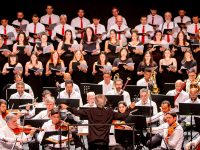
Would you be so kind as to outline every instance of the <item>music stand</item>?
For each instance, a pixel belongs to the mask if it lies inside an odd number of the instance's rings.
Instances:
[[[124,96],[122,95],[105,95],[107,99],[106,107],[112,107],[114,109],[118,107],[119,100],[120,101],[124,101]]]
[[[56,105],[63,104],[65,104],[71,107],[75,107],[78,108],[79,107],[79,103],[80,99],[69,99],[61,98],[57,98],[56,103]]]
[[[135,125],[134,126],[136,130],[146,130],[147,126],[146,121],[146,116],[144,115],[130,115],[126,118],[125,122],[128,123],[134,123]]]
[[[56,98],[58,95],[57,87],[43,87],[43,92],[45,90],[49,90],[52,94],[52,96]],[[66,88],[60,88],[60,91],[62,91]]]
[[[196,127],[196,131],[200,133],[200,127],[199,129],[200,125],[200,118],[198,117],[194,117]]]
[[[165,94],[169,91],[175,89],[175,83],[164,83],[163,90],[163,94]]]
[[[30,103],[28,104],[32,104],[33,99],[9,99],[8,102],[9,109],[12,109],[10,108],[15,109],[19,109],[19,107],[20,105],[24,105]]]
[[[152,100],[157,104],[157,108],[159,111],[162,102],[165,100],[169,101],[171,105],[172,108],[174,108],[174,96],[165,95],[161,94],[151,94]]]
[[[39,114],[41,111],[46,110],[46,108],[37,108],[36,106],[35,111],[35,115]]]
[[[8,100],[12,94],[16,93],[17,91],[17,89],[13,89],[7,88],[6,91],[6,100]],[[29,93],[29,90],[27,89],[23,90],[28,93]]]
[[[153,106],[135,106],[135,110],[136,108],[137,110],[138,111],[134,112],[134,115],[142,115],[148,117],[154,116],[153,115]]]
[[[131,100],[137,98],[139,95],[140,89],[145,88],[146,88],[146,86],[142,86],[132,85],[127,85],[125,89],[125,91],[126,91],[130,94]]]
[[[190,115],[191,119],[190,121],[191,127],[190,133],[191,131],[190,135],[191,133],[191,142],[192,140],[192,128],[193,124],[192,123],[192,119],[193,115],[200,115],[200,110],[199,112],[200,104],[198,103],[179,103],[179,114],[182,115]]]
[[[32,127],[41,128],[44,123],[50,120],[48,119],[25,119],[24,124],[25,125],[31,125]]]

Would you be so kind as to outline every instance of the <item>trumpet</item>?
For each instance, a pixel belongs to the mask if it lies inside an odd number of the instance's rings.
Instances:
[[[152,83],[152,87],[153,85],[152,90],[153,95],[154,94],[158,94],[160,91],[160,90],[157,85],[156,80],[156,72],[154,71],[153,70],[151,76],[150,80]]]

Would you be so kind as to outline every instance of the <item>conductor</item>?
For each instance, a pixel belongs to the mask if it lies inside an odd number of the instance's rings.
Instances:
[[[107,100],[105,96],[101,94],[95,96],[95,102],[97,106],[97,108],[87,109],[81,110],[77,110],[77,108],[72,108],[68,107],[67,109],[71,112],[76,115],[81,116],[87,117],[89,124],[101,124],[103,125],[95,125],[89,126],[88,142],[89,150],[109,150],[109,146],[108,145],[109,141],[109,137],[110,127],[112,126],[104,125],[103,124],[111,124],[112,122],[112,120],[125,120],[125,119],[129,114],[132,109],[134,109],[135,105],[135,103],[131,103],[131,104],[127,110],[123,113],[114,112],[112,109],[113,108],[107,108],[105,107]]]

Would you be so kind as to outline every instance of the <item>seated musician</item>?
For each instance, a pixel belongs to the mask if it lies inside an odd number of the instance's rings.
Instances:
[[[131,104],[131,101],[130,96],[128,92],[122,89],[123,85],[123,80],[119,78],[115,80],[114,83],[114,89],[112,90],[107,92],[106,95],[123,95],[124,97],[124,101],[125,101],[127,105]]]
[[[152,70],[149,68],[145,68],[144,72],[143,76],[144,74],[144,77],[142,79],[138,80],[136,85],[139,86],[148,86],[150,79],[152,75]]]
[[[67,109],[76,115],[83,116],[87,117],[90,124],[111,124],[113,119],[119,120],[123,119],[122,120],[126,118],[130,112],[135,106],[135,105],[133,102],[126,111],[125,113],[121,113],[115,112],[110,108],[105,109],[105,107],[107,100],[105,96],[101,94],[98,95],[96,95],[95,100],[95,102],[97,106],[97,108],[81,110],[77,110],[76,108],[72,108],[68,107]],[[108,150],[109,136],[110,126],[102,125],[98,126],[98,127],[94,125],[95,126],[89,126],[89,131],[88,140],[89,150]]]
[[[26,92],[25,91],[25,85],[23,81],[20,81],[16,83],[16,86],[17,92],[11,95],[10,98],[11,99],[34,99],[34,97],[30,94]]]
[[[12,84],[9,88],[10,89],[16,89],[16,83],[20,81],[24,82],[23,81],[23,79],[21,75],[22,74],[16,74],[14,77],[14,82],[16,82]],[[34,98],[34,94],[32,89],[28,84],[24,83],[25,85],[25,89],[28,89],[29,90],[29,94],[31,94]]]
[[[49,115],[51,110],[55,107],[55,98],[51,96],[47,96],[49,97],[46,97],[46,110],[41,111],[41,112],[32,118],[33,119],[49,119]]]
[[[52,96],[52,93],[48,90],[44,90],[42,93],[42,102],[37,103],[35,104],[35,108],[46,108],[46,99],[51,96]]]
[[[173,96],[174,96],[174,100],[175,100],[174,104],[176,109],[178,109],[175,111],[178,111],[179,106],[178,108],[180,102],[185,102],[188,98],[189,100],[189,94],[184,91],[184,82],[180,80],[177,80],[175,83],[175,89],[173,90],[168,91],[166,95]]]
[[[139,106],[150,106],[149,92],[148,89],[143,88],[141,89],[140,90],[140,100],[134,105]],[[158,111],[157,110],[157,104],[153,101],[151,101],[151,106],[153,106],[153,115],[156,115]]]
[[[62,84],[61,82],[61,86],[60,84],[61,88],[65,88],[65,81],[68,80],[72,80],[71,74],[67,72],[68,73],[64,73],[63,75],[63,79],[64,81]],[[79,86],[77,84],[73,83],[73,89],[77,92],[81,94]]]
[[[113,81],[112,79],[111,81],[112,77],[111,72],[104,72],[103,76],[103,80],[102,81],[97,84],[99,84],[103,86],[103,92],[104,96],[105,94],[113,89],[113,84],[114,86]]]
[[[5,100],[1,99],[0,100],[0,128],[4,127],[6,125],[5,118],[7,114],[6,107],[7,109],[7,102]]]
[[[185,145],[185,150],[190,150],[192,148],[193,149],[194,147],[195,150],[199,150],[200,146],[200,136],[196,138],[196,139],[189,142]]]
[[[1,128],[0,129],[0,139],[2,139],[0,143],[0,149],[3,150],[10,150],[14,145],[14,149],[22,149],[23,143],[26,143],[30,141],[33,136],[33,135],[36,130],[35,128],[32,128],[29,134],[27,135],[23,132],[18,132],[19,126],[17,123],[17,119],[18,119],[16,115],[12,114],[8,114],[5,119],[6,123],[8,124]]]
[[[190,69],[188,72],[188,79],[186,81],[186,92],[189,93],[191,85],[196,85],[200,86],[200,83],[198,78],[200,77],[197,77],[196,71],[194,69]]]
[[[95,100],[95,93],[93,92],[88,92],[87,95],[87,102],[84,106],[83,104],[83,107],[96,107]]]

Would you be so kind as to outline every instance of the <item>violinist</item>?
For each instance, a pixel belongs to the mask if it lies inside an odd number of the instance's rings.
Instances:
[[[5,120],[4,120],[7,114],[8,114],[6,109],[7,107],[7,102],[5,100],[1,99],[0,100],[0,128],[4,127],[6,124]]]
[[[177,122],[177,114],[175,112],[171,111],[166,114],[167,123],[163,125],[163,131],[162,135],[163,137],[161,145],[161,149],[165,150],[168,149],[180,150],[182,149],[182,145],[184,137],[183,133],[183,129]]]
[[[193,140],[190,142],[186,144],[185,149],[186,150],[190,150],[191,146],[193,150],[194,147],[195,150],[199,150],[200,148],[200,136],[198,137],[194,140]]]
[[[34,128],[31,129],[29,134],[27,135],[23,132],[23,128],[21,132],[16,132],[14,131],[19,131],[19,125],[17,123],[17,116],[13,114],[8,114],[5,119],[5,120],[7,124],[2,128],[0,128],[0,139],[4,139],[4,141],[1,141],[0,144],[0,149],[6,150],[10,150],[14,145],[14,149],[22,149],[23,143],[27,143],[27,142],[31,141],[31,140],[36,129]]]

